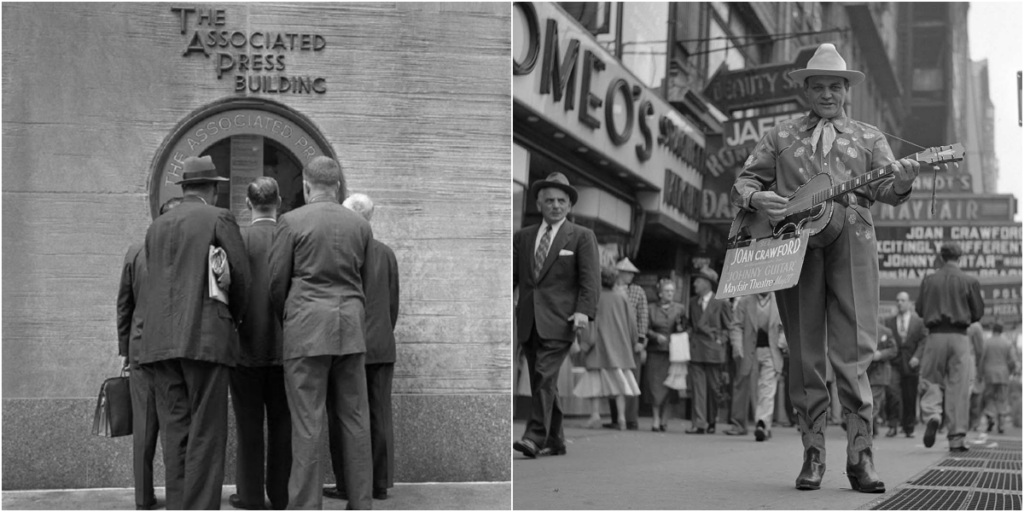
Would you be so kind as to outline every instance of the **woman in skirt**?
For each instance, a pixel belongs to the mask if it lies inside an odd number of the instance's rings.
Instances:
[[[682,304],[673,301],[676,289],[673,280],[663,279],[659,283],[658,294],[659,300],[658,304],[649,306],[648,355],[645,374],[648,383],[653,414],[653,431],[666,431],[665,414],[668,408],[670,393],[675,392],[664,384],[670,371],[669,350],[669,342],[671,334],[681,332],[686,319],[685,310]]]
[[[602,289],[595,318],[589,329],[580,334],[580,346],[587,371],[574,390],[574,396],[591,399],[592,413],[586,428],[600,428],[600,406],[603,398],[614,397],[618,411],[617,423],[619,430],[625,430],[625,396],[639,396],[639,388],[631,370],[635,367],[632,351],[633,342],[638,336],[635,314],[627,298],[611,290],[616,281],[617,271],[613,268],[602,268],[601,275]]]

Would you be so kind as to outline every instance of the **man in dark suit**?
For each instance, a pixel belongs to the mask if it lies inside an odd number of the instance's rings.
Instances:
[[[333,414],[342,427],[341,446],[344,457],[344,486],[350,509],[372,509],[371,488],[372,468],[367,391],[364,365],[366,348],[363,286],[372,234],[370,226],[360,215],[340,205],[337,198],[346,191],[340,165],[328,156],[310,159],[303,170],[303,188],[306,205],[280,216],[271,255],[271,298],[276,316],[283,319],[283,354],[286,390],[291,413],[293,461],[289,481],[289,507],[299,509],[322,508],[324,471],[321,465],[321,440],[328,426],[325,415]]]
[[[557,385],[559,369],[569,352],[577,332],[585,328],[596,313],[600,284],[599,260],[596,235],[591,230],[568,221],[566,217],[577,200],[578,194],[562,173],[553,173],[544,180],[534,182],[530,190],[543,217],[543,223],[516,231],[513,240],[513,284],[520,290],[516,311],[517,333],[528,363],[532,395],[532,407],[523,438],[512,445],[514,449],[531,458],[541,455],[564,455],[566,450]]]
[[[273,509],[282,511],[288,504],[288,480],[291,464],[291,420],[285,392],[282,358],[282,332],[279,320],[273,313],[269,295],[270,269],[270,253],[276,226],[277,211],[281,201],[276,180],[269,177],[259,177],[248,185],[246,203],[252,214],[251,225],[241,228],[251,274],[251,292],[246,322],[239,326],[240,352],[237,366],[231,371],[230,388],[236,419],[238,442],[236,462],[236,480],[238,493],[231,496],[229,502],[235,509],[264,509],[264,484]],[[264,445],[264,417],[267,429],[266,452]]]
[[[387,499],[387,489],[394,486],[394,450],[391,394],[396,353],[394,332],[399,310],[399,280],[397,260],[392,249],[375,238],[369,248],[365,278],[363,285],[366,301],[366,345],[365,368],[370,414],[370,433],[373,464],[373,499]],[[341,425],[330,415],[329,420],[330,447],[332,458],[332,465],[337,482],[342,482],[344,477],[343,452],[341,448]],[[342,204],[361,215],[368,222],[372,219],[374,208],[372,200],[363,193],[350,195]],[[324,489],[324,496],[337,499],[348,499],[339,486]]]
[[[725,346],[729,341],[732,318],[732,308],[728,301],[714,299],[714,289],[717,285],[719,275],[713,270],[704,266],[693,278],[693,285],[696,295],[690,300],[687,323],[691,349],[690,369],[693,386],[693,419],[691,428],[685,433],[694,434],[714,433],[720,397],[720,367],[725,361]]]
[[[889,412],[890,429],[885,436],[894,437],[897,433],[897,424],[901,425],[906,437],[913,438],[917,417],[918,368],[909,364],[927,333],[922,320],[913,312],[913,305],[907,292],[900,292],[896,295],[898,312],[895,316],[886,320],[885,326],[891,330],[898,349],[898,356],[891,362],[892,370],[892,392],[887,395],[886,408]]]
[[[133,436],[133,468],[135,487],[136,510],[148,510],[154,508],[157,503],[154,492],[153,473],[153,464],[159,428],[152,368],[138,364],[141,347],[145,302],[146,260],[143,240],[130,246],[125,256],[117,301],[117,321],[120,355],[122,368],[129,371],[132,408]],[[181,197],[175,197],[164,203],[158,212],[162,215],[181,202]]]
[[[235,324],[241,323],[245,315],[249,293],[249,270],[243,242],[233,215],[227,210],[212,206],[217,190],[217,183],[227,179],[219,177],[210,157],[188,157],[183,164],[182,203],[153,222],[147,232],[145,246],[148,273],[146,281],[145,338],[139,358],[140,363],[153,367],[159,419],[164,431],[164,451],[168,509],[220,509],[227,435],[228,384],[230,368],[235,365],[238,354],[238,342]],[[210,297],[208,276],[211,245],[226,251],[229,271],[221,274],[220,285],[228,288],[228,305]]]

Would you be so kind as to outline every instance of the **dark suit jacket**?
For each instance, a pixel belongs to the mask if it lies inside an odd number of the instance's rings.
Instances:
[[[146,278],[146,263],[143,251],[144,243],[138,242],[130,246],[125,256],[119,288],[117,304],[117,321],[119,348],[119,355],[128,356],[132,366],[137,365],[141,345],[144,304],[144,289],[143,284]]]
[[[706,309],[702,311],[700,304],[700,297],[691,297],[689,305],[689,313],[687,329],[689,333],[691,361],[701,363],[725,363],[726,345],[730,340],[730,327],[732,323],[732,312],[731,305],[726,301],[717,299],[712,296]]]
[[[246,320],[239,328],[240,348],[239,365],[250,367],[282,365],[282,328],[278,316],[274,314],[270,299],[270,254],[276,229],[276,223],[269,220],[260,220],[241,229],[241,234],[247,253],[251,276],[249,304]]]
[[[891,362],[893,369],[903,375],[917,375],[919,372],[919,368],[912,368],[909,363],[915,354],[925,338],[927,331],[921,319],[915,313],[911,312],[907,330],[907,334],[905,339],[899,335],[897,323],[897,316],[888,318],[885,322],[885,326],[891,330],[899,352],[898,357]]]
[[[748,295],[741,298],[736,306],[730,329],[730,340],[732,345],[734,357],[736,353],[742,353],[743,358],[737,370],[738,375],[749,375],[757,361],[756,354],[757,337],[758,329],[757,323],[758,295]],[[769,294],[768,329],[769,347],[775,367],[780,374],[784,363],[779,342],[780,337],[785,338],[775,295]]]
[[[365,298],[363,290],[365,270],[372,234],[371,226],[358,214],[339,204],[335,198],[322,197],[279,217],[271,257],[271,298],[275,312],[283,321],[283,359],[329,355],[338,356],[365,352]]]
[[[573,324],[568,319],[575,313],[579,312],[593,319],[596,314],[598,297],[600,292],[600,273],[597,240],[593,231],[566,220],[552,241],[538,279],[534,278],[534,246],[541,224],[523,228],[515,233],[513,239],[513,284],[519,286],[519,300],[516,308],[519,342],[528,341],[534,322],[541,338],[570,342],[574,340]]]
[[[890,361],[894,360],[898,354],[898,349],[891,330],[885,326],[878,326],[878,335],[877,350],[882,353],[879,359],[871,361],[867,370],[868,380],[872,386],[888,386],[891,381],[891,368]]]
[[[394,328],[397,322],[399,307],[399,277],[396,257],[392,249],[380,241],[373,239],[370,244],[366,266],[366,281],[363,286],[366,299],[366,349],[365,364],[377,364],[394,363],[396,359]]]
[[[238,356],[238,342],[235,324],[243,322],[249,295],[249,268],[244,246],[234,217],[228,210],[207,205],[197,197],[187,196],[180,205],[160,216],[152,223],[146,235],[147,275],[146,290],[147,304],[144,323],[146,340],[140,353],[140,363],[144,364],[167,359],[182,358],[205,361],[234,366]],[[211,245],[223,248],[230,267],[231,283],[228,293],[230,307],[209,297],[207,280],[209,249]]]

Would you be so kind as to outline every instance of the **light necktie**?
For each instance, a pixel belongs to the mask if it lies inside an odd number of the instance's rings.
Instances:
[[[705,311],[708,303],[708,299],[706,298],[702,298],[701,301],[701,307],[702,311]]]
[[[831,149],[836,138],[836,131],[833,123],[829,120],[821,118],[812,133],[812,155],[817,150],[819,138],[822,142],[822,157],[826,157]]]
[[[907,331],[907,327],[905,317],[902,315],[900,315],[899,320],[898,332],[902,338],[906,336]]]
[[[539,279],[541,270],[547,255],[551,239],[551,232],[552,228],[550,224],[545,224],[546,228],[538,246],[535,256],[535,263],[534,267],[535,279]]]

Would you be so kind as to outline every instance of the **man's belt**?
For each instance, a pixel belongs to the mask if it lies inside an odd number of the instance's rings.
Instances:
[[[849,207],[852,203],[866,208],[871,208],[874,202],[867,198],[851,192],[849,193],[843,194],[834,198],[835,201],[847,207]]]

